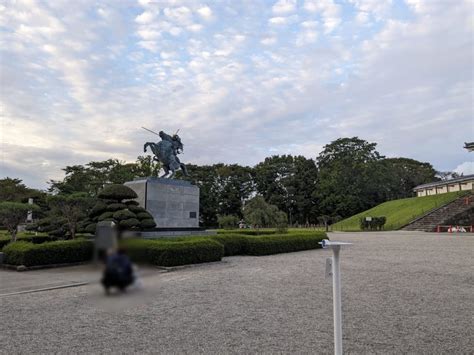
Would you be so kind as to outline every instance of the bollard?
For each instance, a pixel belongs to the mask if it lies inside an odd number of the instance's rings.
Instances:
[[[320,243],[324,249],[332,249],[333,253],[332,262],[333,297],[333,307],[334,329],[334,353],[337,355],[342,355],[342,322],[341,299],[341,291],[340,268],[340,251],[343,246],[348,246],[353,243],[341,242],[332,242],[326,239],[325,239]]]

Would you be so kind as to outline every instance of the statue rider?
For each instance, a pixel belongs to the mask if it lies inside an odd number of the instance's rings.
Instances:
[[[176,134],[172,136],[169,135],[163,131],[160,131],[159,134],[160,137],[163,141],[167,141],[171,143],[173,148],[173,152],[176,160],[178,164],[181,164],[180,160],[179,160],[178,156],[182,151],[182,145],[180,137]]]

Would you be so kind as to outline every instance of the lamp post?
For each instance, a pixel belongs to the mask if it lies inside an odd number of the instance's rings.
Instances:
[[[326,260],[326,277],[330,277],[332,274],[333,286],[333,307],[334,329],[334,351],[335,355],[342,355],[342,322],[341,299],[341,291],[340,268],[340,251],[342,247],[351,245],[353,243],[341,242],[332,242],[327,239],[325,239],[320,243],[324,249],[332,249],[333,253],[333,257]]]

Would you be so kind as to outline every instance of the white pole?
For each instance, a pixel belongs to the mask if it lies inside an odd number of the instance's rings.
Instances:
[[[334,326],[334,339],[335,355],[342,355],[342,327],[341,304],[341,292],[340,269],[340,263],[339,259],[340,245],[332,247],[333,253],[333,304]]]

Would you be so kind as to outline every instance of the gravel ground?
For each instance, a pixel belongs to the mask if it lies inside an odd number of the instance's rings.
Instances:
[[[262,257],[231,257],[222,262],[144,276],[145,290],[106,298],[97,284],[42,292],[0,297],[0,354],[32,353],[165,353],[169,354],[220,353],[268,353],[333,354],[332,293],[331,281],[324,278],[325,259],[332,254],[324,249]],[[474,236],[463,235],[459,236],[406,232],[362,233],[332,233],[331,240],[354,241],[354,246],[342,251],[341,257],[344,347],[346,353],[369,354],[413,353],[420,354],[473,354],[473,307],[474,283],[473,268]],[[35,272],[15,273],[0,271],[1,280],[13,287],[12,278],[16,277],[23,290]],[[61,281],[68,272],[65,267],[61,272]],[[48,273],[37,271],[38,280]],[[72,280],[78,280],[77,271],[72,272]],[[51,271],[51,282],[56,282],[55,272]]]

